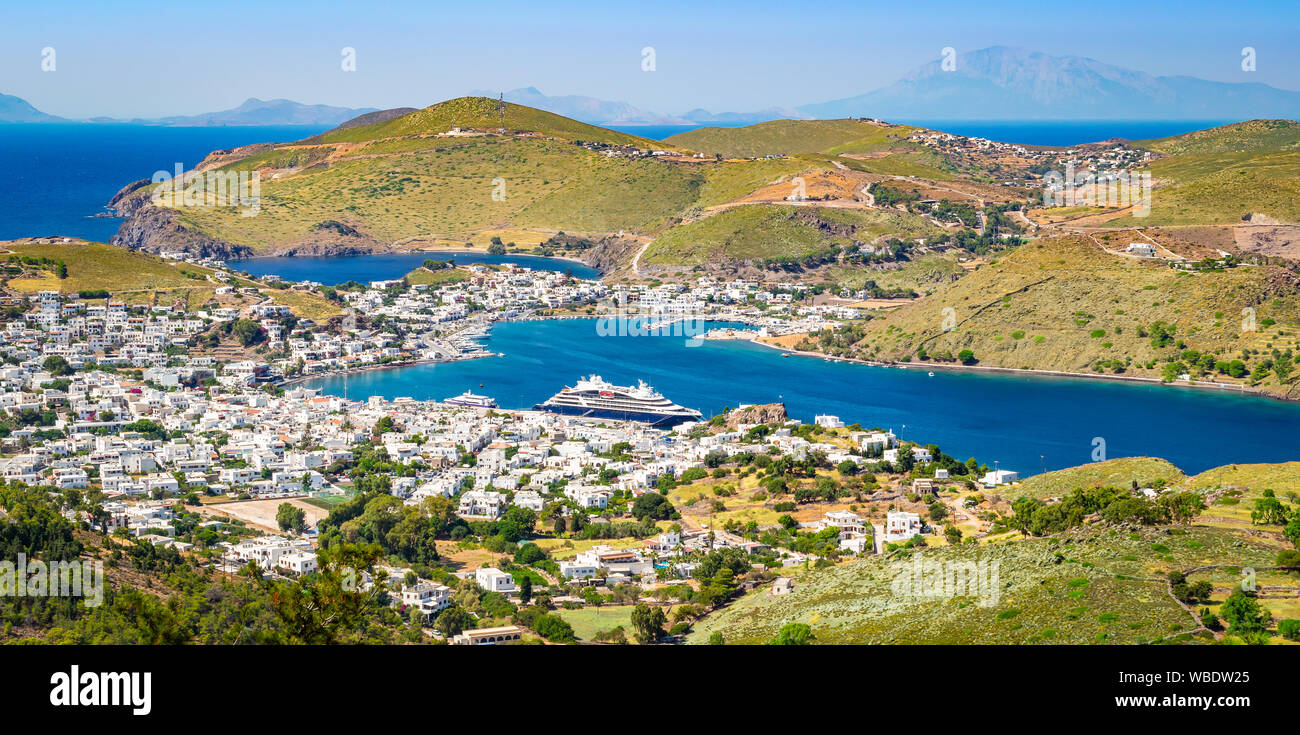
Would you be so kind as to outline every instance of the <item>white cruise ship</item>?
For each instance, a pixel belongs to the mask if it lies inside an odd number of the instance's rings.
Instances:
[[[656,426],[668,426],[701,419],[703,415],[698,411],[682,407],[670,401],[643,381],[639,381],[636,387],[616,386],[605,381],[599,376],[593,375],[578,381],[573,387],[567,387],[544,402],[536,405],[534,409],[575,416],[637,421]]]
[[[496,401],[490,397],[476,394],[467,391],[464,393],[454,397],[447,398],[442,401],[444,404],[483,408],[493,408],[497,407]]]

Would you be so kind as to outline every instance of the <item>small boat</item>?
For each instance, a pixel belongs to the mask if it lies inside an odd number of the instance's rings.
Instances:
[[[929,377],[934,377],[935,373],[932,371],[931,370],[928,374]]]

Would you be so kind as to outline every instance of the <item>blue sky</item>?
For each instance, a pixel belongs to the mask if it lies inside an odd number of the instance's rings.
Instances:
[[[679,113],[698,106],[718,112],[804,104],[859,94],[887,84],[951,46],[960,52],[995,45],[1017,46],[1056,55],[1079,55],[1158,75],[1186,75],[1221,81],[1252,81],[1300,91],[1300,5],[1295,2],[1019,2],[765,2],[570,2],[448,1],[392,2],[213,2],[48,2],[18,4],[7,0],[0,29],[0,92],[18,95],[48,113],[69,117],[191,114],[236,106],[249,96],[358,107],[422,106],[474,90],[535,86],[549,95],[580,94],[627,102],[662,113]],[[1241,48],[1257,49],[1257,72],[1240,71]],[[356,49],[356,72],[343,72],[339,62],[344,46]],[[655,48],[656,71],[641,70],[641,50]],[[56,70],[41,71],[41,51],[55,49]]]

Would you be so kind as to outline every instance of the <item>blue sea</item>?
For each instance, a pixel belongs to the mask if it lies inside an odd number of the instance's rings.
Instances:
[[[383,370],[351,376],[346,381],[347,394],[444,398],[470,389],[496,397],[506,407],[530,407],[588,372],[622,383],[646,379],[679,403],[713,414],[742,403],[785,402],[794,416],[809,421],[818,413],[834,413],[846,421],[895,429],[908,439],[939,444],[946,452],[1030,474],[1091,461],[1095,438],[1104,440],[1108,457],[1151,455],[1165,457],[1189,473],[1228,463],[1300,460],[1300,405],[1218,392],[1118,382],[984,374],[878,368],[795,357],[745,342],[707,342],[694,348],[675,337],[599,337],[591,320],[501,323],[487,340],[488,348],[506,355],[458,363]],[[212,150],[267,140],[296,140],[318,132],[320,128],[170,128],[124,125],[0,125],[0,174],[15,184],[0,202],[0,239],[36,235],[69,235],[104,241],[117,229],[117,220],[93,217],[122,185],[181,164],[191,167]],[[328,283],[396,278],[426,258],[446,258],[448,252],[337,258],[255,259],[233,263],[240,269]],[[1210,123],[974,123],[956,132],[1042,144],[1067,144],[1113,137],[1140,138],[1174,134]],[[501,256],[530,266],[571,270],[576,277],[594,277],[594,272],[568,260]],[[331,393],[345,392],[343,378],[320,381]],[[492,255],[454,255],[460,262],[497,260]]]
[[[461,264],[481,263],[492,264],[512,263],[536,270],[567,272],[579,279],[599,279],[599,270],[573,260],[514,254],[500,255],[463,251],[430,251],[410,254],[385,254],[339,257],[267,257],[228,261],[226,265],[255,276],[275,275],[290,281],[314,281],[327,285],[336,285],[350,281],[365,283],[372,281],[397,279],[413,270],[428,259],[451,261]]]
[[[94,216],[105,213],[104,205],[125,185],[163,170],[172,172],[177,162],[189,169],[214,150],[267,141],[293,141],[321,132],[327,128],[312,126],[222,127],[164,127],[124,124],[0,124],[0,179],[10,183],[0,202],[0,240],[39,235],[73,236],[106,242],[117,230],[121,220]]]
[[[1063,121],[1057,120],[1031,121],[910,120],[891,121],[935,129],[959,135],[984,138],[995,141],[1044,146],[1065,146],[1123,138],[1130,140],[1140,140],[1172,136],[1235,122],[1230,120],[1170,121],[1113,121]],[[663,140],[670,136],[710,125],[646,125],[642,126],[608,126],[619,131],[656,140]],[[720,127],[739,127],[734,124],[727,124]]]
[[[1104,442],[1105,457],[1158,456],[1191,473],[1230,463],[1300,460],[1300,405],[1226,392],[1112,381],[950,371],[875,367],[799,356],[782,357],[778,350],[744,341],[704,341],[691,347],[683,336],[600,336],[595,319],[499,323],[495,325],[484,346],[505,356],[382,370],[316,380],[305,384],[356,400],[372,395],[440,399],[468,391],[493,396],[503,408],[530,408],[591,372],[620,385],[644,379],[674,401],[710,416],[745,403],[784,402],[792,416],[810,422],[818,414],[834,414],[846,422],[892,429],[905,439],[937,445],[960,460],[970,457],[1027,475],[1091,462],[1098,437]]]

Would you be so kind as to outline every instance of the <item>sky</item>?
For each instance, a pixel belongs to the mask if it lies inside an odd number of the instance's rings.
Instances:
[[[184,115],[230,108],[253,96],[350,107],[420,107],[477,90],[534,86],[549,95],[577,94],[624,102],[665,115],[700,107],[716,112],[788,107],[851,96],[885,86],[951,47],[961,52],[999,44],[1057,55],[1077,55],[1156,75],[1187,75],[1218,81],[1249,81],[1300,91],[1300,2],[1145,2],[1101,0],[1082,2],[819,1],[814,3],[712,0],[637,2],[507,1],[302,2],[298,0],[177,3],[119,0],[114,3],[0,0],[0,93],[17,95],[48,113],[70,118]],[[1242,72],[1240,54],[1245,46],[1256,49],[1256,71]],[[343,49],[354,49],[355,71],[343,70]],[[645,48],[653,48],[654,70],[642,69]],[[43,68],[52,48],[54,70]]]

